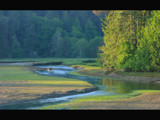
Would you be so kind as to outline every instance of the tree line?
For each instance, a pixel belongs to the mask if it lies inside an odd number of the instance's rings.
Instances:
[[[85,10],[75,10],[77,11],[71,10],[0,10],[0,58],[24,58],[22,57],[28,58],[50,57],[59,58],[74,58],[78,57],[81,58],[85,57],[88,58],[92,58],[97,57],[98,46],[102,44],[103,40],[102,36],[101,23],[100,19],[91,12],[93,11]]]
[[[160,11],[158,10],[108,10],[110,11],[106,11],[106,15],[104,19],[100,19],[102,20],[102,30],[104,34],[104,38],[103,39],[104,45],[102,45],[99,49],[102,51],[99,55],[100,58],[97,60],[102,64],[102,68],[103,68],[105,72],[112,71],[120,70],[123,69],[127,71],[149,71],[151,72],[156,71],[160,71]]]

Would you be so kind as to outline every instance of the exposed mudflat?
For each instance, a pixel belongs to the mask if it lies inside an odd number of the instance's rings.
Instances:
[[[107,79],[107,77],[112,78],[128,81],[139,82],[143,83],[141,82],[146,83],[155,83],[160,84],[160,78],[156,77],[147,77],[137,76],[125,75],[125,76],[118,74],[114,72],[107,74],[108,75],[104,74],[105,73],[101,70],[92,70],[90,73],[90,70],[83,70],[78,73],[86,75],[97,76],[106,77]]]

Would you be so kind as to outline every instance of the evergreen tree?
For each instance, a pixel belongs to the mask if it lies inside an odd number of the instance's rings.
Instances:
[[[97,31],[98,31],[93,22],[89,19],[86,21],[85,27],[85,31],[84,31],[86,35],[86,38],[89,40],[95,37],[96,35],[97,37]]]
[[[61,51],[62,37],[62,29],[58,28],[60,29],[56,29],[58,30],[53,34],[51,42],[51,47],[50,54],[53,54],[54,57],[60,57],[61,55]]]
[[[100,55],[101,58],[99,60],[102,64],[102,69],[103,67],[104,71],[112,71],[116,69],[117,69],[117,62],[116,64],[117,59],[117,55],[119,48],[119,43],[121,38],[120,27],[119,28],[120,24],[121,16],[122,11],[110,11],[110,14],[106,15],[106,19],[104,20],[103,21],[103,25],[102,23],[103,28],[102,28],[104,35],[104,45],[99,49],[103,52]]]
[[[98,50],[99,46],[102,46],[103,42],[103,38],[101,37],[96,36],[96,37],[90,40],[88,44],[89,44],[89,47],[87,53],[88,53],[87,57],[92,58],[97,58],[99,53],[100,53],[99,48]]]
[[[73,49],[74,47],[73,56],[73,57],[84,58],[88,56],[87,53],[88,55],[88,51],[89,45],[87,40],[83,38],[79,39],[76,40],[78,41],[74,44]]]
[[[111,11],[107,12],[106,18],[103,20],[103,28],[102,28],[104,35],[104,44],[100,49],[102,53],[100,53],[100,58],[99,60],[102,64],[104,71],[111,71],[123,68],[124,69],[128,71],[159,71],[160,69],[160,51],[159,39],[160,29],[159,23],[160,17],[160,12],[158,11],[132,11],[128,10],[130,11]]]
[[[4,16],[2,15],[4,14],[0,14],[0,58],[6,58],[11,56],[10,53],[9,45],[8,36],[8,27],[9,29],[8,22],[8,17]]]
[[[136,56],[136,58],[135,62],[136,66],[133,66],[133,69],[136,71],[159,71],[160,69],[160,21],[159,23],[160,17],[160,11],[152,11],[152,17],[149,19],[148,20],[145,27],[142,28],[142,32],[138,35],[140,36],[138,40],[139,44],[137,52],[135,56]]]
[[[15,57],[80,57],[78,56],[85,57],[83,56],[90,57],[94,57],[96,53],[92,54],[91,50],[86,47],[89,46],[84,44],[86,53],[82,52],[80,56],[79,47],[75,47],[78,42],[83,41],[88,44],[90,43],[91,47],[95,43],[91,41],[91,40],[97,36],[101,36],[101,32],[96,28],[100,28],[100,21],[98,17],[94,15],[91,11],[82,10],[78,11],[67,10],[63,11],[55,10],[48,10],[44,11],[40,10],[20,10],[22,11],[14,10],[5,10],[7,11],[0,10],[0,46],[1,44],[0,51],[0,58]],[[14,46],[19,46],[21,49],[21,55],[15,56],[16,51],[17,49],[13,50]],[[58,34],[59,29],[61,29],[59,42],[55,45]],[[55,52],[54,48],[57,48],[56,52]],[[86,41],[90,40],[90,42]]]
[[[71,29],[73,28],[69,27],[73,24],[70,22],[70,17],[68,11],[64,11],[62,20],[63,24],[63,29],[68,32],[71,32]]]
[[[12,52],[12,57],[15,58],[23,57],[22,56],[22,51],[21,46],[17,39],[15,35],[11,37],[12,39],[12,43],[11,47],[12,51],[11,54]]]

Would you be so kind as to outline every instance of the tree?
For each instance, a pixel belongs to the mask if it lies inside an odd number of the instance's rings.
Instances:
[[[12,43],[11,47],[12,51],[11,50],[12,56],[13,58],[17,58],[22,57],[22,51],[21,46],[17,39],[15,35],[11,37],[12,39]]]
[[[5,58],[10,57],[9,45],[8,36],[8,27],[9,29],[8,22],[8,17],[4,16],[2,15],[4,14],[0,14],[0,58]]]
[[[74,49],[73,53],[72,53],[74,57],[83,58],[87,57],[88,55],[87,56],[88,52],[89,45],[87,40],[83,38],[79,39],[77,39],[77,41],[74,45],[73,47]]]
[[[60,49],[61,51],[62,41],[62,29],[58,28],[60,29],[56,29],[58,30],[53,34],[51,41],[50,45],[51,44],[50,54],[53,54],[54,57],[60,57],[61,55],[60,51],[61,53]]]
[[[140,36],[138,40],[139,44],[137,52],[135,56],[136,58],[136,66],[133,66],[133,69],[136,71],[160,71],[160,21],[159,23],[160,17],[160,11],[152,11],[152,17],[149,19],[148,20],[145,27],[142,28],[142,32],[138,35]]]
[[[88,40],[89,40],[95,37],[96,35],[97,37],[97,31],[98,31],[96,27],[92,21],[88,18],[87,22],[86,20],[85,28],[84,33],[85,31],[86,37]]]
[[[101,36],[102,31],[101,31],[96,28],[100,28],[100,19],[92,13],[92,11],[81,10],[77,11],[67,10],[63,11],[55,10],[48,10],[44,11],[38,10],[20,10],[22,11],[14,10],[0,10],[0,58],[17,57],[74,57],[80,57],[78,56],[85,57],[83,56],[90,57],[95,56],[96,53],[93,53],[95,47],[92,48],[92,50],[86,47],[85,50],[88,52],[84,53],[82,49],[82,53],[80,56],[79,48],[75,47],[78,42],[82,44],[82,41],[87,44],[90,44],[90,46],[95,46],[96,42],[94,39],[97,36]],[[15,54],[18,49],[14,49],[14,46],[20,46],[21,50],[21,55],[15,56]],[[57,39],[57,36],[60,36],[60,39]],[[89,45],[84,45],[87,46]]]
[[[65,11],[64,10],[62,19],[63,23],[63,29],[67,31],[68,32],[72,31],[71,30],[71,27],[70,27],[72,23],[70,21],[70,17],[68,11]]]
[[[87,54],[88,52],[87,57],[91,58],[95,58],[98,57],[99,52],[100,52],[98,48],[100,46],[102,46],[103,42],[103,38],[98,36],[96,36],[96,37],[90,40],[88,44],[91,46],[88,48]]]
[[[153,19],[152,16],[157,16],[153,14],[149,14],[152,12],[150,11],[142,11],[128,10],[126,11],[107,11],[106,17],[103,21],[103,28],[102,28],[104,35],[104,44],[100,49],[102,53],[100,53],[100,58],[99,60],[102,64],[104,71],[112,71],[120,69],[124,69],[128,71],[147,71],[155,69],[156,64],[157,65],[158,65],[159,59],[158,57],[154,57],[159,55],[158,49],[154,47],[153,46],[153,45],[157,44],[155,38],[152,38],[150,34],[148,33],[152,33],[152,35],[157,36],[159,30],[155,28],[155,26],[157,24],[158,27],[158,23],[152,24],[157,20],[158,22],[158,17]],[[151,40],[155,40],[154,42],[150,42],[150,43],[147,41],[153,41]],[[151,56],[151,51],[154,51],[152,54]],[[151,18],[153,20],[148,20]],[[158,66],[156,69],[159,69]],[[155,59],[157,60],[155,63]],[[157,30],[157,32],[154,31]],[[154,63],[154,68],[153,66]]]
[[[111,11],[110,14],[106,15],[106,19],[103,20],[102,29],[102,30],[104,34],[104,44],[100,49],[102,53],[100,53],[100,57],[102,57],[98,60],[102,63],[102,69],[103,67],[104,71],[112,71],[116,69],[117,69],[117,65],[116,60],[117,62],[117,56],[119,48],[119,44],[121,37],[121,31],[119,25],[120,27],[120,21],[122,16],[121,15],[122,11]]]

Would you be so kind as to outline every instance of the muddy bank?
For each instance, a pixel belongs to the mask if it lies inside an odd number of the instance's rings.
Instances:
[[[98,90],[98,88],[94,86],[88,87],[89,86],[84,87],[86,86],[79,87],[79,83],[77,86],[72,85],[75,87],[65,86],[69,88],[59,89],[53,89],[54,91],[55,92],[51,91],[50,93],[50,91],[43,88],[43,90],[44,92],[39,91],[40,90],[42,89],[38,88],[37,89],[39,92],[41,93],[34,93],[34,92],[36,89],[32,88],[35,85],[31,86],[26,83],[27,87],[26,85],[25,87],[34,89],[33,90],[33,95],[31,92],[27,92],[27,91],[31,89],[23,89],[24,86],[19,83],[24,83],[17,81],[18,82],[12,81],[6,81],[6,85],[2,80],[2,84],[5,89],[1,90],[1,95],[4,95],[1,98],[0,105],[0,109],[19,109],[19,108],[8,107],[11,106],[20,106],[20,108],[21,110],[21,105],[28,104],[32,101],[36,101],[35,102],[42,99],[50,98],[54,98],[66,96],[78,94],[82,93],[86,93]],[[7,96],[10,91],[9,90],[15,90],[16,92],[15,94],[11,94],[8,96]],[[17,92],[22,90],[26,91],[26,92],[21,94],[20,92],[20,94]],[[24,66],[22,67],[28,68],[32,66],[33,67],[32,65],[26,66],[21,65]],[[24,75],[22,74],[19,76],[22,77]],[[14,70],[14,69],[12,69],[11,68],[11,72]],[[15,72],[17,73],[21,72],[19,71]],[[62,82],[62,88],[63,86],[63,80]],[[11,88],[8,90],[7,87]],[[5,70],[3,66],[2,71],[3,69]],[[13,68],[14,68],[16,67],[14,66]],[[20,66],[16,66],[17,67],[19,67]],[[46,90],[48,92],[45,92]],[[7,67],[8,69],[8,66],[6,66]],[[11,74],[6,74],[9,75]],[[41,77],[40,74],[39,76]],[[45,78],[44,81],[46,80]],[[8,85],[10,86],[5,86]],[[7,94],[4,93],[6,92]],[[13,93],[15,92],[10,92]],[[25,70],[27,70],[26,68]],[[29,73],[31,73],[30,71]],[[12,68],[11,66],[10,67]],[[25,84],[25,81],[24,82]],[[20,86],[17,86],[18,85]],[[12,88],[13,86],[13,89]],[[2,94],[3,93],[5,94]]]
[[[0,65],[29,65],[34,67],[35,66],[51,65],[61,65],[64,63],[62,61],[56,62],[49,62],[43,63],[32,61],[23,61],[17,62],[19,61],[15,62],[9,61],[10,62],[6,61],[7,62],[4,61],[0,61]]]
[[[78,104],[75,103],[74,106],[78,106],[80,108],[78,109],[89,110],[96,110],[94,109],[99,110],[159,110],[160,108],[160,93],[145,93],[136,97],[132,97],[127,99],[119,100],[115,100],[96,102],[82,102]]]
[[[77,89],[69,91],[64,92],[60,91],[56,92],[52,92],[51,94],[46,94],[34,99],[30,99],[18,100],[9,100],[9,101],[5,103],[1,103],[0,106],[0,110],[11,110],[9,109],[15,110],[19,110],[17,109],[21,110],[26,109],[31,107],[35,107],[33,106],[37,107],[37,105],[35,105],[40,103],[36,103],[36,101],[43,100],[50,98],[56,98],[68,96],[73,95],[77,95],[79,94],[92,92],[98,90],[98,88],[96,87],[92,87],[94,88],[90,88],[80,89],[82,90]]]
[[[154,77],[149,77],[135,76],[123,76],[119,74],[117,74],[113,72],[105,76],[108,77],[115,78],[123,80],[131,81],[138,82],[142,82],[147,83],[145,82],[150,83],[160,83],[160,78]]]
[[[85,68],[80,66],[74,66],[75,69],[79,69],[81,70],[77,72],[83,75],[93,76],[97,77],[101,77],[115,79],[123,80],[127,81],[131,81],[144,83],[148,82],[146,83],[155,83],[160,84],[160,78],[158,77],[147,77],[143,76],[145,77],[139,76],[123,75],[113,72],[109,73],[110,74],[105,74],[102,70],[98,69],[100,70],[85,70]]]
[[[33,63],[32,66],[42,66],[45,65],[43,66],[48,65],[62,65],[64,63],[61,61],[57,62],[53,62],[41,63]]]
[[[73,90],[64,92],[58,91],[60,92],[54,92],[50,94],[44,95],[38,98],[39,99],[49,98],[53,98],[65,96],[73,95],[82,93],[86,93],[98,90],[98,87],[94,87],[90,88],[80,89],[81,90],[77,89]]]
[[[70,66],[73,67],[74,69],[78,69],[81,70],[85,68],[83,67],[74,65]]]

